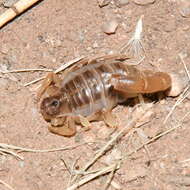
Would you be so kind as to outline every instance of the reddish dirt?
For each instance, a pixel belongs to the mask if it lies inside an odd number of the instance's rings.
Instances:
[[[147,59],[140,65],[152,69],[158,69],[162,71],[178,73],[182,78],[186,78],[186,73],[179,57],[179,53],[185,55],[185,61],[189,70],[190,34],[190,18],[184,18],[180,15],[177,3],[173,0],[158,0],[153,4],[142,6],[131,3],[119,9],[113,4],[100,8],[95,0],[85,0],[81,1],[73,0],[46,0],[41,2],[2,28],[0,32],[0,65],[10,70],[28,68],[48,68],[55,69],[65,62],[82,55],[106,54],[117,49],[132,36],[137,21],[143,14],[143,44],[147,54]],[[67,138],[48,133],[47,124],[43,119],[39,112],[34,85],[23,87],[25,83],[45,75],[42,72],[28,73],[0,74],[0,142],[33,149],[48,149],[73,145],[85,142],[95,141],[94,145],[83,145],[77,148],[70,150],[45,153],[35,153],[23,152],[18,155],[25,157],[23,162],[10,155],[0,155],[0,179],[10,185],[16,190],[37,190],[44,189],[49,190],[66,189],[70,176],[62,160],[70,167],[78,159],[77,166],[80,170],[86,162],[93,158],[97,150],[103,146],[110,138],[112,130],[107,128],[103,122],[93,122],[93,129],[71,138]],[[179,190],[188,190],[190,185],[190,162],[185,160],[190,158],[190,132],[188,128],[190,121],[188,116],[179,128],[147,145],[148,152],[143,148],[130,156],[122,164],[120,169],[116,172],[113,180],[123,189],[134,190]],[[140,128],[150,138],[175,126],[189,109],[190,105],[189,99],[184,100],[173,113],[166,124],[162,122],[178,98],[167,98],[154,104],[147,124]],[[129,152],[139,146],[141,142],[136,132],[130,138],[126,136],[116,143],[113,149],[97,162],[92,168],[97,169],[104,166],[109,160],[117,159],[118,155],[122,157]],[[128,117],[133,108],[122,104],[113,109],[122,127],[129,121]],[[108,176],[104,175],[78,188],[84,190],[88,189],[95,190],[104,188]],[[108,19],[117,18],[120,24],[115,34],[107,35],[102,32],[102,26]],[[7,190],[5,186],[0,183],[0,189]],[[109,190],[116,189],[110,185]],[[1,6],[1,13],[5,10]]]

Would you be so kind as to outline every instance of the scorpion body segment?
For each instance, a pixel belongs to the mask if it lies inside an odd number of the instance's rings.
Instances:
[[[44,81],[40,93],[43,97],[40,109],[45,120],[51,121],[52,126],[48,128],[53,132],[65,136],[72,136],[76,131],[75,126],[75,122],[78,122],[85,126],[89,125],[89,121],[96,119],[103,119],[108,125],[112,125],[111,118],[111,109],[119,103],[124,101],[130,97],[136,97],[140,93],[152,93],[168,89],[171,85],[171,80],[169,75],[163,72],[139,71],[136,67],[127,65],[127,58],[121,55],[115,56],[105,56],[96,58],[91,60],[89,59],[85,59],[68,69],[63,75],[63,80],[53,73],[50,73]]]

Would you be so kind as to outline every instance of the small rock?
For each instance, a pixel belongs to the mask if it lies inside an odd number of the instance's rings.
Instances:
[[[170,89],[166,92],[167,96],[175,97],[181,94],[184,88],[187,84],[187,81],[185,80],[182,79],[184,78],[180,78],[180,76],[176,74],[172,74],[174,73],[170,74],[172,82],[172,85]]]
[[[112,1],[110,0],[98,0],[98,3],[100,7],[103,7],[107,5]]]
[[[143,5],[152,4],[156,1],[154,0],[133,0],[133,2],[139,5]]]
[[[0,49],[0,52],[4,54],[8,54],[9,50],[9,48],[4,44],[3,43]]]
[[[114,19],[115,20],[111,20],[104,24],[102,27],[103,32],[107,34],[114,34],[115,33],[119,23],[118,22],[118,21]]]
[[[128,4],[129,2],[129,0],[115,0],[115,5],[120,8]]]
[[[3,2],[3,6],[6,8],[10,8],[13,4],[17,2],[17,0],[6,0]]]
[[[179,3],[179,10],[180,14],[184,17],[190,17],[190,1],[188,0],[180,0]]]
[[[7,79],[1,78],[0,79],[0,89],[6,89],[8,87],[9,83]]]
[[[99,47],[97,41],[95,41],[92,46],[93,46],[94,49]]]
[[[104,140],[109,138],[112,131],[111,129],[106,126],[100,126],[102,127],[97,127],[95,133],[98,139],[100,139]]]
[[[115,163],[113,162],[118,161],[122,159],[122,152],[121,151],[117,149],[113,149],[111,153],[105,157],[105,158],[104,162],[109,165]]]
[[[171,32],[176,30],[176,26],[175,19],[171,19],[169,20],[164,24],[163,29],[165,32]]]

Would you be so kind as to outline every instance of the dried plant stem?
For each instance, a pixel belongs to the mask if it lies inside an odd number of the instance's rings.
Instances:
[[[106,182],[104,190],[107,190],[109,187],[113,179],[115,172],[117,168],[116,169],[117,165],[116,164],[114,169],[113,167],[113,169],[109,175],[107,182]]]
[[[94,157],[93,159],[88,162],[87,163],[81,170],[81,173],[85,172],[88,169],[103,155],[111,148],[116,141],[130,131],[135,125],[138,120],[139,119],[145,114],[148,109],[147,107],[146,109],[141,112],[137,117],[133,117],[128,123],[125,127],[116,134],[114,135],[110,141],[108,141],[106,145],[101,149],[99,151]],[[76,175],[73,179],[72,181],[76,181],[79,176],[80,175]]]
[[[165,124],[166,123],[168,119],[171,115],[177,106],[182,103],[184,99],[190,95],[190,90],[189,92],[190,86],[189,84],[184,90],[183,92],[179,97],[172,108],[171,109],[167,116],[166,117],[163,122]]]
[[[189,70],[188,70],[185,62],[181,54],[179,54],[179,56],[184,66],[186,72],[189,79],[190,82],[190,75]]]
[[[142,49],[144,54],[145,52],[145,50],[142,44],[141,40],[142,36],[142,32],[143,28],[142,19],[144,16],[141,16],[136,25],[135,31],[133,35],[130,40],[129,40],[127,44],[125,44],[120,48],[119,52],[122,53],[126,50],[128,49],[132,51],[134,57],[140,57],[141,55],[141,53]]]
[[[92,160],[88,162],[82,170],[83,171],[85,171],[97,161],[107,150],[109,150],[112,145],[121,137],[131,130],[134,126],[137,120],[137,118],[133,118],[132,120],[128,122],[127,126],[125,127],[116,134],[105,146],[101,149],[100,150]]]
[[[59,151],[73,149],[86,144],[92,143],[94,142],[84,142],[86,143],[82,143],[77,145],[64,147],[51,149],[43,149],[45,150],[38,149],[40,150],[35,149],[31,149],[17,146],[7,144],[1,143],[0,142],[0,147],[8,149],[19,150],[19,152],[37,152],[41,153],[50,152]]]
[[[30,7],[39,1],[41,0],[20,0],[17,2],[11,7],[2,14],[0,16],[0,27],[1,27],[23,12]]]
[[[72,60],[67,62],[62,65],[57,69],[53,72],[56,73],[56,74],[64,70],[72,65],[77,62],[83,59],[84,57],[85,56],[82,56],[78,57]]]
[[[38,78],[29,82],[24,84],[23,86],[25,87],[38,82],[46,78],[45,77],[45,76]]]
[[[188,112],[187,112],[178,124],[178,125],[172,128],[167,130],[160,134],[152,138],[143,144],[138,147],[134,150],[128,153],[127,154],[124,158],[123,160],[127,159],[128,157],[129,156],[136,152],[145,146],[153,142],[163,136],[175,130],[176,130],[176,129],[181,127],[183,122],[186,117],[190,115],[190,111]]]
[[[79,57],[67,62],[62,65],[57,69],[53,72],[56,73],[56,74],[64,70],[75,63],[83,59],[84,57],[85,56],[80,56],[82,57]],[[45,76],[38,78],[25,84],[24,83],[24,87],[25,87],[38,82],[46,78],[45,77]]]
[[[15,69],[17,70],[13,70],[1,71],[0,69],[0,72],[4,74],[13,73],[26,72],[36,72],[40,71],[47,72],[51,72],[54,70],[48,69]]]
[[[78,147],[86,144],[92,143],[94,142],[84,142],[86,143],[82,143],[77,145],[64,147],[52,149],[39,150],[26,148],[16,146],[2,143],[0,143],[0,153],[3,153],[10,154],[17,158],[21,160],[25,160],[23,159],[25,158],[19,155],[13,151],[12,150],[16,150],[20,153],[21,152],[27,152],[44,153],[49,152],[62,151],[67,150],[74,149]],[[9,150],[10,148],[11,150]]]
[[[74,190],[88,182],[100,176],[108,173],[114,171],[112,170],[116,170],[120,168],[120,165],[118,164],[113,164],[109,166],[101,169],[100,171],[94,174],[90,174],[92,175],[86,177],[83,179],[82,179],[78,182],[67,188],[66,190]]]
[[[16,153],[10,150],[8,150],[4,148],[0,148],[0,151],[5,153],[8,154],[9,154],[21,160],[23,160],[25,159],[21,156],[20,156]]]
[[[13,188],[8,184],[1,180],[0,179],[0,183],[4,185],[6,187],[11,190],[14,190],[14,188]]]

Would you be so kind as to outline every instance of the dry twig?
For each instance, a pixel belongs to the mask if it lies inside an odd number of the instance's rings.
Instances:
[[[113,169],[110,173],[109,177],[105,185],[105,186],[104,190],[107,190],[109,187],[113,179],[115,172],[117,168],[116,169],[117,165],[116,164],[114,169],[113,167]]]
[[[190,85],[188,85],[184,90],[177,100],[174,105],[171,109],[167,116],[166,117],[163,122],[165,124],[170,116],[171,116],[176,107],[181,104],[184,100],[186,98],[190,95],[190,90],[189,92],[190,88]]]
[[[2,74],[14,73],[25,72],[36,72],[40,71],[47,72],[51,72],[54,70],[48,69],[42,69],[38,68],[40,69],[23,69],[9,70],[5,71],[1,70],[0,71]]]
[[[82,57],[79,57],[67,62],[68,63],[65,63],[59,67],[59,68],[54,71],[55,74],[56,72],[56,74],[64,70],[70,66],[78,62],[84,58],[84,56],[80,56]],[[45,77],[44,75],[43,77],[41,77],[25,84],[24,85],[25,87],[40,81],[46,78]]]
[[[25,160],[24,159],[23,157],[18,155],[18,154],[10,150],[4,148],[0,148],[0,151],[4,153],[9,154],[21,160]]]
[[[1,180],[0,179],[0,183],[4,185],[6,187],[11,190],[14,190],[14,188],[13,188],[8,184],[5,182]]]
[[[120,165],[116,164],[113,164],[109,166],[101,169],[100,171],[94,174],[90,174],[92,175],[86,177],[83,179],[82,179],[78,182],[77,182],[71,186],[66,189],[67,190],[74,190],[90,181],[98,177],[106,174],[112,172],[115,168],[115,170],[120,168]]]
[[[2,14],[0,16],[0,27],[4,26],[6,23],[10,21],[17,16],[22,13],[40,0],[20,0],[17,2],[11,7]]]
[[[81,174],[85,173],[85,171],[91,167],[94,163],[110,149],[110,147],[112,147],[116,141],[126,134],[135,126],[136,122],[138,122],[138,121],[146,112],[148,108],[149,110],[149,107],[147,107],[147,108],[140,112],[139,112],[138,116],[133,117],[128,123],[125,127],[112,137],[112,139],[108,142],[106,144],[103,148],[99,150],[99,152],[95,155],[93,159],[88,162],[87,163],[80,171]],[[80,176],[78,175],[76,175],[73,179],[72,181],[76,181]]]
[[[146,145],[147,145],[155,141],[161,137],[175,130],[176,130],[176,129],[181,127],[183,122],[186,117],[190,115],[190,111],[188,112],[187,112],[178,124],[178,125],[172,128],[167,130],[160,134],[152,138],[143,144],[138,147],[134,150],[128,153],[127,154],[124,158],[124,160],[128,158],[128,156],[129,156],[136,152],[142,148]]]
[[[180,53],[179,56],[184,66],[186,72],[189,79],[189,83],[190,81],[190,75],[189,70],[188,70],[185,62],[182,55]]]
[[[77,145],[64,147],[51,149],[40,150],[39,148],[39,150],[35,149],[31,149],[17,146],[1,143],[0,144],[0,151],[3,152],[10,154],[22,160],[24,160],[24,158],[20,156],[16,153],[8,149],[17,150],[19,152],[33,152],[38,153],[36,152],[41,153],[51,152],[60,151],[74,149],[78,147],[86,144],[92,143],[94,142],[84,142],[86,143],[82,143]]]

